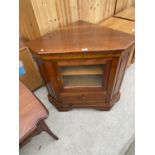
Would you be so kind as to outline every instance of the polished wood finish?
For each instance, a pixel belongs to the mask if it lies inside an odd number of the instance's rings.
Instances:
[[[54,104],[59,111],[66,111],[72,108],[77,107],[85,107],[94,108],[102,110],[109,110],[113,105],[120,97],[120,89],[123,78],[125,71],[127,62],[131,49],[134,45],[134,36],[107,28],[93,24],[85,22],[79,21],[81,22],[69,26],[69,28],[62,28],[61,30],[50,33],[42,37],[35,40],[31,41],[27,44],[31,51],[40,69],[40,71],[45,81],[48,91],[48,97],[52,104]]]
[[[127,20],[114,17],[110,17],[110,18],[104,21],[99,24],[100,26],[104,26],[109,28],[123,32],[134,35],[135,33],[135,23],[132,21]],[[127,64],[128,66],[134,62],[135,49],[134,46],[131,50],[130,55],[128,59],[128,63]]]
[[[119,54],[120,52],[118,51],[123,50],[124,50],[130,46],[133,42],[133,36],[117,31],[107,28],[103,28],[103,27],[88,23],[88,27],[84,26],[75,28],[65,29],[61,29],[48,34],[42,37],[31,41],[27,44],[30,49],[35,53],[41,55],[46,55],[48,54],[53,55],[51,54],[58,56],[58,54],[62,54],[67,53],[71,54],[72,53],[77,53],[82,54],[87,52],[82,52],[83,48],[87,48],[88,52],[94,54],[92,53],[100,51],[105,51],[104,53],[112,54],[115,53]],[[109,49],[113,51],[109,52]]]
[[[58,139],[50,130],[44,121],[48,116],[49,112],[48,111],[43,105],[21,81],[19,84],[19,108],[20,106],[19,114],[20,112],[19,119],[19,140],[20,146],[22,146],[32,138],[32,136],[33,136],[40,133],[40,132],[45,131],[50,135],[56,139]]]
[[[124,19],[128,20],[135,21],[135,8],[134,7],[130,7],[126,9],[116,14],[115,13],[115,17]]]
[[[26,73],[18,78],[32,91],[44,85],[43,81],[41,77],[37,66],[35,61],[33,59],[31,54],[29,50],[25,45],[26,41],[22,39],[20,39],[19,46],[20,50],[19,48],[19,60],[22,61],[24,68],[26,72]]]

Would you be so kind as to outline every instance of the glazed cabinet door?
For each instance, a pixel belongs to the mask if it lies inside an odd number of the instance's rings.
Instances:
[[[98,104],[102,104],[105,100],[106,93],[107,89],[108,78],[110,70],[111,59],[97,58],[99,59],[83,59],[67,60],[63,60],[57,61],[57,62],[54,66],[56,73],[57,80],[57,84],[59,85],[60,96],[59,96],[62,103],[67,104],[71,104],[79,106],[93,105],[96,101]]]
[[[47,86],[49,85],[50,86],[48,90],[49,90],[50,97],[52,97],[55,102],[57,102],[60,107],[64,105],[66,107],[97,107],[105,105],[106,108],[106,97],[108,90],[108,85],[109,75],[111,71],[111,65],[113,61],[113,58],[98,58],[94,59],[90,58],[84,58],[82,59],[70,59],[51,61],[47,61],[45,64],[44,74],[46,74],[46,80]]]
[[[108,76],[108,72],[110,68],[110,66],[109,66],[111,61],[106,59],[78,59],[74,60],[66,60],[58,61],[57,64],[56,68],[57,72],[57,77],[59,85],[60,88],[63,93],[63,91],[76,90],[90,90],[94,91],[95,89],[98,90],[105,90]]]
[[[107,89],[108,78],[110,70],[110,66],[112,59],[96,58],[98,59],[82,59],[66,60],[56,61],[58,62],[54,65],[56,73],[57,78],[57,82],[59,86],[60,93],[59,100],[60,98],[62,104],[65,104],[77,106],[90,106],[97,102],[98,104],[102,104],[105,100],[106,93]]]

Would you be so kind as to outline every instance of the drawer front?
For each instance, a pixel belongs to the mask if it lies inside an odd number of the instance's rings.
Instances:
[[[61,99],[63,104],[76,104],[80,105],[89,104],[93,104],[93,106],[95,102],[97,104],[101,103],[101,105],[104,101],[105,103],[105,98],[106,94],[103,92],[89,92],[91,93],[87,92],[88,93],[84,92],[80,92],[82,93],[61,93]]]

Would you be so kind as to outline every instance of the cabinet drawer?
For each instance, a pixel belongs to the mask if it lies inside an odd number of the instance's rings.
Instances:
[[[90,103],[94,104],[95,102],[98,103],[103,103],[105,100],[105,92],[82,92],[80,93],[61,93],[61,97],[62,103],[67,104],[92,104]]]

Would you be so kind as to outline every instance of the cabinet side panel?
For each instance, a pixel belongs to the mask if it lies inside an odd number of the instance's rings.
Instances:
[[[116,80],[117,79],[114,87],[113,96],[120,91],[120,89],[124,76],[126,69],[129,56],[131,52],[131,48],[134,48],[132,47],[128,48],[123,56],[121,57],[120,62],[120,67],[118,68],[118,72],[117,76]]]
[[[51,83],[50,79],[46,70],[46,66],[44,62],[39,58],[37,56],[33,55],[33,57],[35,60],[39,68],[39,70],[44,81],[47,87],[48,91],[48,93],[52,95],[54,97],[56,97],[56,94],[53,88],[53,84],[52,86]]]
[[[50,86],[53,90],[54,94],[55,97],[59,98],[60,92],[60,90],[57,79],[57,76],[54,69],[52,62],[48,61],[45,61],[44,64],[44,70],[46,73],[46,77],[49,81],[49,88]]]
[[[114,84],[116,79],[117,69],[117,68],[119,64],[119,57],[113,57],[111,64],[111,66],[108,82],[107,97],[106,102],[108,103],[112,98],[112,93]]]
[[[128,62],[127,61],[127,66],[131,66],[129,65],[132,64],[134,60],[135,54],[135,46],[133,46],[129,55]]]

